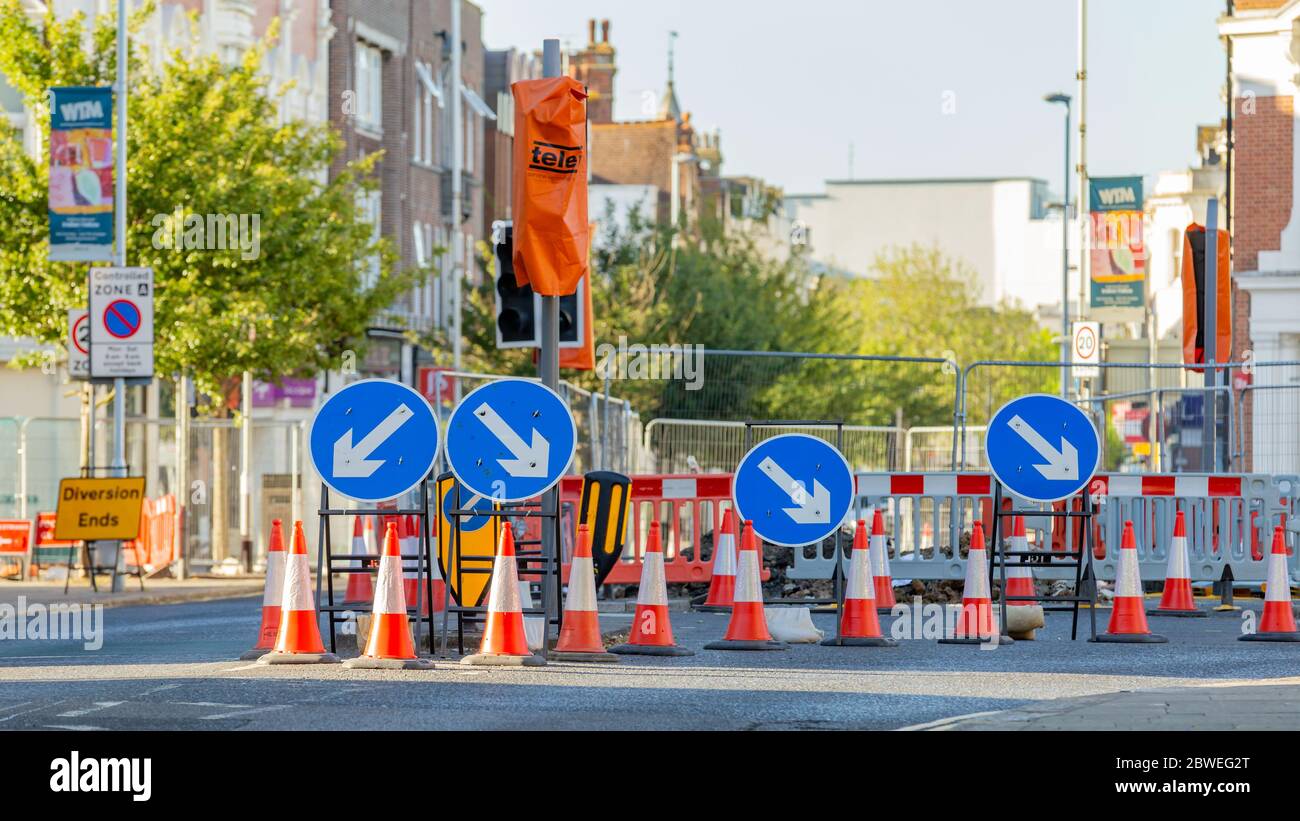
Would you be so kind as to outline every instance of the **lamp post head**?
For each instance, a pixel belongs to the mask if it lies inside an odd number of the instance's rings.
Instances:
[[[1050,103],[1061,103],[1069,107],[1072,99],[1070,95],[1058,92],[1050,94],[1044,95],[1043,100]]]

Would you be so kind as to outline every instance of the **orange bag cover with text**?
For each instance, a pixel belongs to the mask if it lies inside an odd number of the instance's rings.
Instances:
[[[573,294],[587,269],[589,241],[586,140],[586,93],[582,84],[569,77],[517,81],[512,86],[515,105],[515,123],[512,208],[515,270],[517,282],[546,297]]]

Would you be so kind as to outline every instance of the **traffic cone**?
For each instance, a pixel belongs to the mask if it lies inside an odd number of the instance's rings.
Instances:
[[[419,658],[415,651],[403,588],[401,548],[395,524],[389,524],[385,535],[384,550],[380,558],[376,589],[371,614],[370,633],[362,656],[344,661],[344,666],[354,669],[433,669],[433,660]]]
[[[588,525],[579,524],[575,549],[571,562],[567,596],[559,638],[552,655],[556,660],[587,662],[617,662],[620,657],[605,650],[598,621],[595,578]]]
[[[727,631],[723,640],[706,644],[704,649],[739,650],[778,650],[789,649],[785,642],[773,640],[767,626],[763,603],[760,569],[760,556],[751,520],[746,520],[743,525],[738,562],[735,595]]]
[[[267,554],[266,573],[262,612],[262,619],[258,641],[254,647],[240,656],[240,660],[255,660],[274,648],[281,616],[281,605],[283,593],[285,557],[282,523],[280,519],[273,519]]]
[[[875,605],[870,565],[870,557],[866,521],[859,519],[856,526],[848,574],[848,584],[841,610],[840,628],[836,637],[826,639],[821,644],[825,646],[862,646],[897,647],[897,642],[883,637]]]
[[[439,548],[436,534],[431,532],[429,545],[430,551],[430,573],[433,603],[433,613],[443,612],[445,608],[446,592],[446,586],[440,572],[438,561],[438,552]]]
[[[421,553],[419,543],[418,526],[412,516],[400,515],[395,517],[397,534],[401,553],[404,558],[402,563],[404,596],[408,606],[417,608],[417,613],[422,616],[428,614],[427,592],[421,583],[421,574],[419,568]]]
[[[685,656],[694,655],[694,651],[675,645],[668,612],[666,583],[659,523],[653,520],[649,525],[646,548],[642,560],[643,566],[634,618],[628,642],[609,648],[612,654],[636,654],[662,656]]]
[[[874,596],[878,613],[890,613],[896,602],[894,595],[882,512],[878,507],[873,510],[869,549],[874,590]]]
[[[1269,563],[1264,608],[1257,632],[1238,636],[1241,641],[1254,641],[1293,642],[1300,640],[1291,604],[1290,585],[1287,570],[1287,549],[1285,539],[1285,530],[1281,525],[1275,528]]]
[[[1036,602],[1032,600],[1014,600],[1010,597],[1036,597],[1036,592],[1032,569],[1027,556],[1009,557],[1005,565],[1006,588],[1004,595],[1007,606],[1033,606]],[[1014,516],[1013,532],[1010,538],[1010,549],[1015,552],[1029,551],[1029,549],[1023,516]]]
[[[488,597],[488,611],[479,653],[461,658],[460,663],[466,665],[518,666],[541,666],[547,663],[543,657],[533,655],[528,648],[520,600],[514,540],[511,524],[507,521],[502,523],[501,535],[493,567]]]
[[[994,619],[991,602],[991,593],[983,527],[981,522],[976,518],[972,528],[968,552],[961,611],[952,637],[939,639],[939,643],[952,644],[983,644],[995,638],[998,644],[1015,642],[1006,634],[998,634],[999,628]]]
[[[306,543],[301,521],[295,521],[292,550],[286,558],[281,617],[273,650],[258,658],[257,664],[339,663],[340,659],[336,655],[325,651],[319,629],[307,557]]]
[[[1095,636],[1089,641],[1124,643],[1166,643],[1168,638],[1149,632],[1144,605],[1144,595],[1141,581],[1132,522],[1125,520],[1118,560],[1115,594],[1111,616],[1106,633]]]
[[[1179,509],[1176,514],[1173,534],[1169,550],[1166,576],[1161,600],[1157,608],[1149,611],[1147,615],[1193,617],[1208,617],[1208,613],[1197,608],[1194,601],[1190,577],[1190,568],[1185,530],[1185,513]]]
[[[730,610],[734,599],[736,563],[735,527],[733,511],[729,509],[724,512],[721,528],[716,537],[713,554],[710,585],[707,597],[703,604],[694,606],[696,610],[711,612],[725,612]]]
[[[374,590],[369,570],[373,565],[372,561],[361,561],[351,564],[356,572],[349,572],[343,604],[358,604],[371,602],[374,597]],[[365,537],[365,521],[369,516],[355,516],[354,521],[354,528],[352,542],[352,556],[374,556]]]

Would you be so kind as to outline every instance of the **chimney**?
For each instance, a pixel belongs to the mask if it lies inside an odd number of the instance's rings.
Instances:
[[[602,43],[609,44],[610,22],[607,18],[601,22],[602,38]]]
[[[597,43],[596,38],[596,29],[597,23],[596,19],[592,18],[589,21],[589,46],[593,46]]]

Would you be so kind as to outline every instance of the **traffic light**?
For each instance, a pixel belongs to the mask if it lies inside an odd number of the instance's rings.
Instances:
[[[1186,365],[1205,363],[1206,302],[1206,228],[1193,222],[1185,231],[1182,262],[1183,306],[1183,360]],[[1219,229],[1216,233],[1216,322],[1217,328],[1215,358],[1219,363],[1232,360],[1231,335],[1231,297],[1230,238],[1227,231]]]
[[[540,300],[528,285],[518,286],[513,263],[513,225],[508,221],[495,226],[493,231],[495,264],[497,276],[495,295],[497,348],[537,347],[539,343]]]

